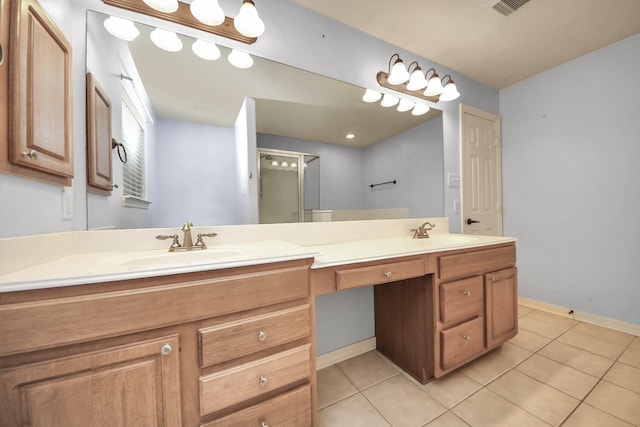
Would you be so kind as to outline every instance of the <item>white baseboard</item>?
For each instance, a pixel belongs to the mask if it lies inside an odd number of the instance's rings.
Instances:
[[[518,303],[524,306],[559,315],[603,327],[626,333],[640,337],[640,325],[630,323],[592,314],[573,310],[573,314],[570,314],[571,309],[569,308],[541,302],[521,297],[518,297]]]
[[[316,370],[319,370],[349,359],[370,351],[375,350],[376,346],[376,341],[375,337],[373,337],[338,349],[321,355],[317,356],[316,361]]]

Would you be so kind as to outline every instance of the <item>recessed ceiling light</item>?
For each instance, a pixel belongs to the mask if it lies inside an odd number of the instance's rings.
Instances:
[[[344,136],[348,139],[353,139],[355,138],[355,134],[353,133],[349,133]]]

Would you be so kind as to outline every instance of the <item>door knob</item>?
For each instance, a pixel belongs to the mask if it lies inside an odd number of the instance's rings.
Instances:
[[[469,225],[476,223],[480,223],[480,221],[474,220],[470,218],[469,217],[466,221],[466,224]]]

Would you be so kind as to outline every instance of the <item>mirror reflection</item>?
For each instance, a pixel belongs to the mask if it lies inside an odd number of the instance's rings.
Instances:
[[[144,134],[144,193],[138,198],[124,197],[123,169],[127,168],[113,152],[113,173],[116,187],[110,193],[88,190],[88,228],[119,228],[175,226],[188,219],[197,225],[218,225],[281,221],[260,215],[259,149],[303,153],[320,159],[304,170],[308,179],[299,185],[302,210],[286,221],[377,218],[381,215],[420,217],[443,215],[442,114],[434,109],[421,117],[361,102],[365,89],[256,57],[252,68],[238,69],[227,62],[228,48],[220,45],[221,58],[207,61],[193,54],[191,47],[195,40],[179,34],[184,49],[177,52],[168,52],[155,47],[148,36],[153,28],[139,24],[140,35],[130,43],[117,39],[106,31],[103,23],[107,16],[89,10],[87,18],[87,72],[91,72],[108,95],[112,105],[112,135],[120,143],[126,131],[122,114],[131,109]],[[396,184],[369,186],[395,180]],[[348,133],[356,135],[352,140],[345,137]],[[307,185],[315,181],[313,192]]]

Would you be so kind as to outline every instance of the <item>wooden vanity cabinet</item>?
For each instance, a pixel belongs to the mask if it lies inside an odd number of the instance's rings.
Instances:
[[[8,71],[8,140],[1,146],[0,167],[5,172],[22,175],[61,185],[70,185],[73,173],[72,126],[72,46],[36,0],[3,0],[3,5],[10,2],[9,43],[11,47],[7,65]]]
[[[311,258],[270,264],[122,281],[0,294],[0,324],[4,325],[0,339],[0,426],[31,425],[66,426],[109,425],[162,426],[193,426],[244,425],[249,420],[256,425],[313,425],[315,406],[315,379],[314,344],[312,339],[314,302],[309,279]]]

